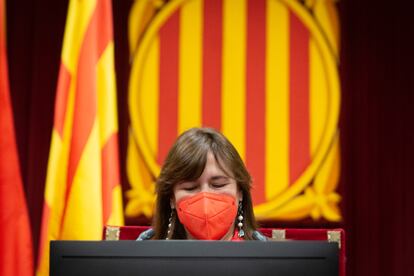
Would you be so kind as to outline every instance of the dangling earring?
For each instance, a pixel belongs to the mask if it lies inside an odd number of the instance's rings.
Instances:
[[[244,220],[243,214],[242,201],[239,201],[238,211],[238,215],[237,217],[238,223],[237,225],[239,229],[238,233],[238,237],[244,237],[245,234],[243,228],[243,218]]]
[[[175,209],[173,208],[172,207],[171,211],[168,224],[168,227],[166,240],[169,240],[170,239],[170,235],[173,235],[171,234],[172,222]]]

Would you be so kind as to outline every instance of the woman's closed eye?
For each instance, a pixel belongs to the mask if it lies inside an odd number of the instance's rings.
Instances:
[[[212,187],[217,189],[222,188],[230,184],[230,179],[228,177],[222,176],[214,176],[210,181],[211,188]]]
[[[211,183],[211,186],[215,188],[220,188],[224,187],[230,183],[227,182],[222,183],[224,182],[218,182],[220,183]]]
[[[197,183],[187,182],[188,183],[183,183],[179,184],[179,189],[187,191],[192,191],[196,189],[197,189],[198,186]]]
[[[197,185],[191,185],[193,186],[188,186],[182,187],[183,190],[188,191],[192,191],[196,189],[197,187]]]

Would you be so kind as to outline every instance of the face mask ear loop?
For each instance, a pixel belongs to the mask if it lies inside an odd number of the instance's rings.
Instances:
[[[238,209],[238,213],[237,217],[238,223],[237,225],[239,229],[238,233],[238,237],[242,238],[243,236],[244,238],[245,234],[243,228],[243,218],[244,220],[243,214],[242,201],[239,201]]]

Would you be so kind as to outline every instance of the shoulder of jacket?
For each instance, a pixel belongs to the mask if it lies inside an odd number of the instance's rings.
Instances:
[[[254,240],[263,241],[268,241],[268,239],[264,234],[259,231],[255,230],[254,232],[253,230],[252,236]]]
[[[150,228],[146,230],[141,233],[136,240],[139,241],[148,240],[152,238],[154,236],[155,232],[152,228]]]

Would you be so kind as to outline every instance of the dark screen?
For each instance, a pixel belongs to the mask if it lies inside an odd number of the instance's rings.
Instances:
[[[331,276],[338,275],[338,248],[336,243],[306,241],[278,242],[260,242],[256,241],[246,242],[170,241],[113,241],[91,242],[69,241],[53,241],[51,245],[51,276],[88,275],[121,275],[138,275],[153,276],[157,275],[180,276],[186,275],[207,276],[235,275],[239,276],[256,275],[269,275],[292,276],[306,275]]]

